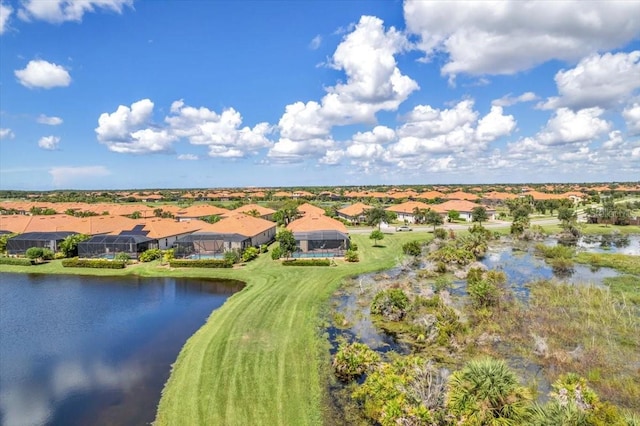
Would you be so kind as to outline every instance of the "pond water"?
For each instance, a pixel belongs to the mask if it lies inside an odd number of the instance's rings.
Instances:
[[[14,274],[2,273],[0,279],[0,423],[7,426],[52,425],[143,425],[153,421],[162,388],[168,378],[171,366],[185,342],[228,297],[242,288],[242,283],[168,278],[116,278]]]

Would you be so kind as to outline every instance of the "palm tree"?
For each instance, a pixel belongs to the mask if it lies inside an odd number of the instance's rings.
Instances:
[[[503,361],[489,358],[471,361],[462,369],[452,374],[449,380],[448,391],[446,397],[446,405],[449,411],[456,419],[465,424],[482,425],[520,425],[527,415],[529,403],[531,396],[527,389],[519,385],[517,378]]]

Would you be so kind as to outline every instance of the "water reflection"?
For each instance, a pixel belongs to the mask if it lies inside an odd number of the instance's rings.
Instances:
[[[169,374],[171,365],[185,341],[228,296],[242,287],[239,283],[230,284],[172,279],[123,279],[0,274],[0,333],[2,340],[0,347],[0,422],[5,425],[97,425],[104,424],[133,425],[146,424],[153,420],[161,389]]]

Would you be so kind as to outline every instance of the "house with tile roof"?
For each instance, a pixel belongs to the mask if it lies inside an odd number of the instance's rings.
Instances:
[[[174,245],[177,257],[192,257],[196,258],[207,257],[220,257],[228,250],[237,250],[241,251],[249,247],[258,247],[264,244],[269,244],[274,240],[276,232],[276,223],[242,213],[236,213],[228,216],[213,224],[205,224],[197,231],[178,239]]]
[[[337,210],[338,217],[343,219],[351,223],[356,224],[366,222],[366,211],[374,207],[360,202],[356,203],[348,206],[341,209]]]
[[[443,215],[447,215],[449,211],[455,210],[460,213],[460,218],[464,219],[469,222],[472,221],[472,212],[474,208],[480,207],[484,207],[490,220],[495,220],[496,216],[496,210],[486,206],[465,200],[450,200],[443,203],[430,206]]]
[[[432,209],[435,205],[431,205],[418,201],[408,201],[406,202],[388,207],[384,210],[395,213],[397,215],[397,219],[401,222],[410,223],[415,223],[416,220],[415,215],[415,209],[425,210]]]
[[[231,211],[231,214],[239,213],[243,213],[251,215],[258,214],[254,217],[258,217],[266,220],[273,221],[273,215],[277,211],[257,204],[249,204],[240,207]]]
[[[325,213],[324,209],[321,208],[316,206],[309,203],[305,203],[298,206],[297,207],[298,212],[304,216],[311,215],[324,215]]]
[[[295,239],[297,248],[292,257],[341,257],[350,248],[350,242],[348,232],[346,227],[342,222],[324,215],[320,215],[308,214],[291,222],[286,228],[292,232]]]

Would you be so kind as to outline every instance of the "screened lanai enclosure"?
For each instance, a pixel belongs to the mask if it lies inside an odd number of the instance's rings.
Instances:
[[[126,253],[132,259],[137,259],[139,254],[149,249],[158,248],[158,241],[143,235],[98,235],[78,244],[78,257],[83,258],[102,258],[113,259],[118,253]]]
[[[55,252],[58,250],[58,246],[67,236],[77,234],[76,232],[29,232],[17,235],[7,240],[6,250],[9,255],[24,255],[28,249],[32,247],[36,247],[47,248]]]
[[[222,257],[226,251],[233,250],[241,251],[251,246],[251,238],[240,234],[230,234],[203,232],[196,232],[178,239],[173,245],[175,258],[190,258],[195,259],[218,258]]]
[[[296,241],[296,252],[291,256],[300,258],[319,257],[342,257],[346,251],[350,246],[350,241],[348,235],[339,231],[331,230],[325,230],[322,231],[294,232],[294,237]]]

